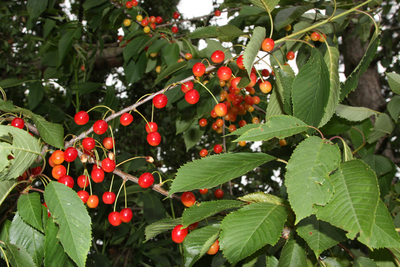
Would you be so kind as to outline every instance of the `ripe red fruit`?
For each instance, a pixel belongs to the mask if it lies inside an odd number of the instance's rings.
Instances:
[[[85,70],[85,66],[83,65],[82,64],[80,68],[81,70],[82,71],[84,72]]]
[[[190,104],[195,104],[199,101],[200,95],[196,89],[193,89],[186,92],[185,96],[185,100]]]
[[[221,11],[220,10],[216,10],[215,12],[215,16],[219,17],[221,15]]]
[[[125,114],[122,114],[120,118],[120,122],[123,126],[127,126],[131,124],[133,120],[133,116],[132,115],[128,113],[123,113]]]
[[[265,69],[263,69],[262,72],[262,76],[264,77],[268,77],[270,74],[269,70]]]
[[[177,33],[179,29],[178,28],[177,26],[172,26],[171,30],[173,33]]]
[[[208,123],[206,119],[205,118],[201,118],[203,119],[200,119],[199,124],[201,127],[205,127]]]
[[[192,231],[193,230],[194,230],[198,227],[199,223],[200,222],[195,222],[197,223],[190,224],[187,228],[187,229]]]
[[[66,169],[63,165],[56,165],[52,170],[52,174],[53,178],[55,178],[57,180],[63,176],[66,175],[67,170]]]
[[[182,243],[187,235],[188,233],[188,229],[186,228],[182,229],[180,228],[184,226],[180,224],[180,225],[175,226],[172,232],[172,240],[176,243]]]
[[[205,195],[203,194],[207,194],[208,190],[209,189],[199,189],[200,194]]]
[[[68,147],[64,152],[64,160],[67,162],[72,162],[76,159],[78,155],[78,150],[73,147]]]
[[[220,80],[227,81],[231,78],[232,74],[232,70],[228,67],[224,66],[222,66],[218,69],[217,74],[217,75]]]
[[[163,18],[161,16],[157,16],[156,19],[156,23],[161,24],[163,22]]]
[[[104,179],[105,174],[104,173],[103,169],[101,168],[93,168],[92,173],[91,171],[91,175],[93,182],[97,183],[101,183]]]
[[[253,100],[254,104],[259,104],[261,100],[260,99],[258,96],[253,96]]]
[[[207,149],[202,149],[199,153],[201,157],[205,157],[209,154],[208,153]]]
[[[74,181],[72,177],[68,175],[65,175],[61,177],[58,180],[58,182],[64,184],[69,187],[72,188],[73,188],[74,184]]]
[[[226,104],[222,103],[217,104],[214,108],[214,112],[215,112],[217,116],[222,117],[226,115],[227,113],[227,108]]]
[[[193,89],[194,85],[193,82],[189,81],[181,85],[181,90],[184,94],[185,93],[190,90]]]
[[[152,146],[158,146],[160,144],[161,140],[161,135],[157,132],[150,132],[149,134],[148,132],[147,139],[148,143]]]
[[[240,120],[239,122],[239,126],[242,127],[248,124],[247,123],[245,120]]]
[[[247,104],[249,105],[253,105],[254,104],[253,97],[249,96],[251,95],[246,95],[244,99]]]
[[[90,208],[96,208],[98,206],[99,200],[97,196],[95,195],[90,195],[87,202],[87,206]]]
[[[253,87],[257,82],[257,78],[256,74],[252,73],[250,75],[250,80],[251,80],[249,84],[248,83],[248,87]]]
[[[126,4],[126,8],[131,9],[133,5],[131,1],[127,1],[129,2],[126,2],[125,6]]]
[[[270,38],[266,38],[262,43],[262,49],[267,52],[272,51],[274,47],[275,43],[273,42],[275,41]]]
[[[108,125],[106,121],[102,120],[99,120],[95,122],[93,126],[93,130],[95,133],[99,135],[103,134],[107,131],[108,127]]]
[[[163,94],[159,94],[155,96],[152,101],[153,101],[153,103],[155,107],[160,109],[165,107],[166,106],[168,102],[168,97]]]
[[[55,150],[51,156],[51,161],[52,161],[54,165],[58,165],[63,163],[64,161],[64,152],[60,150],[56,150],[56,152]]]
[[[287,60],[293,60],[295,56],[294,52],[293,51],[289,51],[286,56]]]
[[[11,123],[11,125],[17,128],[22,129],[24,128],[24,120],[20,118],[14,118]]]
[[[122,222],[120,217],[120,213],[116,211],[109,213],[108,219],[111,225],[115,226],[119,226]]]
[[[82,145],[84,149],[89,151],[93,149],[95,147],[96,143],[94,139],[90,137],[87,137],[82,140]]]
[[[85,125],[89,120],[89,116],[87,112],[85,111],[79,111],[79,112],[75,114],[74,119],[75,123],[79,125]]]
[[[150,122],[146,123],[145,129],[147,133],[153,132],[157,132],[158,128],[158,127],[157,123],[153,122]]]
[[[147,173],[144,173],[139,177],[138,182],[139,186],[143,188],[147,188],[151,186],[154,182],[154,177],[151,173],[145,172]]]
[[[131,1],[133,6],[137,6],[138,5],[138,1],[137,0],[133,0]]]
[[[219,63],[223,62],[225,58],[225,56],[224,52],[220,50],[216,50],[211,56],[211,61],[218,64]]]
[[[311,39],[315,42],[316,41],[320,41],[318,40],[322,37],[321,36],[319,33],[315,32],[314,31],[311,35]]]
[[[266,94],[270,92],[272,88],[271,83],[269,81],[265,81],[259,85],[259,87],[262,92]]]
[[[191,53],[186,53],[185,55],[185,59],[188,60],[192,59],[193,57]]]
[[[183,193],[181,196],[181,202],[187,207],[191,207],[196,201],[196,199],[193,193],[188,191],[188,192]]]
[[[102,196],[102,201],[106,204],[113,204],[116,198],[116,194],[114,192],[110,192],[106,191],[108,192],[104,192]]]
[[[223,190],[219,189],[217,189],[214,193],[215,197],[219,199],[223,197],[224,194]]]
[[[106,137],[102,140],[104,141],[102,142],[104,147],[109,150],[113,149],[114,145],[114,139],[111,137]]]
[[[243,59],[243,55],[241,55],[237,58],[236,62],[238,67],[239,68],[243,70],[245,69]]]
[[[215,111],[214,108],[210,113],[211,117],[214,118],[218,117],[218,116]]]
[[[42,169],[42,167],[41,166],[37,166],[39,167],[32,168],[31,172],[33,176],[34,175],[37,175],[41,173]]]
[[[122,209],[120,213],[120,217],[122,222],[126,223],[130,222],[133,216],[133,213],[131,209],[129,208],[125,208],[123,209]]]
[[[239,81],[240,83],[241,77],[237,77],[233,79],[232,78],[231,84],[232,88],[236,90],[240,90],[240,88],[238,86]]]
[[[155,23],[156,19],[155,16],[150,16],[149,19],[150,24],[151,23]]]
[[[217,143],[214,147],[214,151],[217,155],[218,154],[222,152],[222,146],[218,144]]]
[[[207,254],[211,255],[215,255],[219,250],[219,240],[217,239],[211,246],[207,252]]]
[[[106,158],[102,160],[102,169],[106,172],[110,172],[114,171],[114,170],[116,166],[116,165],[115,161],[110,159],[111,158]]]
[[[206,69],[204,64],[200,62],[199,62],[195,64],[194,65],[192,69],[194,76],[198,77],[202,76],[205,72]]]
[[[84,203],[86,203],[87,202],[89,197],[89,193],[86,191],[81,190],[77,192],[77,194],[83,202]]]
[[[176,19],[178,19],[180,17],[180,13],[178,12],[174,12],[173,14],[173,18]]]
[[[88,187],[89,183],[89,177],[85,175],[80,175],[79,177],[78,175],[77,182],[77,183],[80,188],[84,188]]]

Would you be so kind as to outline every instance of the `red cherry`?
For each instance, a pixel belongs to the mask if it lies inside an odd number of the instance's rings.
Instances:
[[[157,132],[158,128],[158,127],[157,123],[153,122],[148,122],[145,127],[146,132],[148,133],[153,132]]]
[[[22,129],[24,128],[24,120],[20,118],[14,118],[11,123],[11,125],[17,128]]]
[[[130,222],[133,216],[133,213],[131,209],[129,208],[125,208],[123,209],[122,209],[120,213],[120,217],[122,222],[126,223]]]
[[[111,225],[115,226],[119,226],[122,223],[119,212],[115,211],[109,214],[108,219]]]
[[[264,93],[267,94],[271,91],[272,87],[271,83],[269,81],[265,81],[259,85],[260,90]]]
[[[247,123],[245,120],[240,120],[239,122],[239,126],[242,127],[248,124]]]
[[[201,127],[205,127],[208,123],[206,119],[205,118],[201,118],[203,119],[200,119],[199,124]]]
[[[186,53],[185,55],[185,59],[188,60],[192,59],[193,57],[194,56],[190,53]]]
[[[65,167],[62,165],[56,165],[52,170],[52,174],[53,178],[55,178],[57,180],[63,176],[66,175],[67,171]]]
[[[168,97],[163,94],[159,94],[155,96],[152,101],[153,101],[153,103],[155,107],[160,109],[165,107],[166,106],[168,102]]]
[[[82,64],[80,68],[83,73],[85,70],[85,66],[83,65]]]
[[[180,17],[180,13],[178,12],[174,12],[173,14],[173,18],[176,19],[178,19]]]
[[[99,120],[95,122],[93,126],[93,130],[95,133],[99,135],[103,134],[107,131],[108,127],[108,125],[106,121],[102,120]]]
[[[157,24],[161,24],[163,22],[163,18],[161,16],[157,16],[156,18],[156,22]]]
[[[114,145],[114,139],[111,137],[105,137],[103,140],[103,145],[106,149],[110,150],[113,149]]]
[[[78,152],[76,148],[72,147],[68,147],[64,152],[64,160],[67,162],[72,162],[77,158],[78,154]]]
[[[213,109],[217,116],[222,117],[226,115],[227,113],[227,107],[224,103],[220,103],[218,104],[213,108],[215,109]]]
[[[275,44],[273,39],[269,38],[266,38],[262,43],[262,49],[267,52],[272,51],[274,47]]]
[[[194,65],[192,69],[194,76],[198,77],[202,76],[205,72],[206,69],[204,64],[200,62],[199,62],[195,64]]]
[[[51,215],[48,208],[47,207],[46,201],[45,203],[44,201],[43,205],[47,208],[48,216],[49,218]]]
[[[218,69],[217,74],[217,75],[220,80],[227,81],[231,78],[232,74],[232,70],[228,67],[224,66],[222,66]]]
[[[314,42],[319,40],[321,37],[321,35],[319,33],[315,32],[314,31],[311,35],[311,38]]]
[[[194,230],[198,227],[199,223],[200,222],[196,222],[196,223],[191,224],[186,228],[189,230]]]
[[[220,50],[216,50],[211,56],[211,61],[218,64],[219,63],[223,62],[225,58],[225,56],[224,52]]]
[[[67,175],[65,175],[61,177],[58,180],[58,182],[64,184],[69,187],[72,188],[73,188],[74,184],[74,180],[71,176]]]
[[[115,161],[108,158],[106,158],[102,160],[102,169],[106,172],[113,172],[116,167],[116,165]]]
[[[178,31],[179,30],[177,26],[173,26],[171,29],[171,30],[173,33],[177,33]]]
[[[253,87],[257,82],[257,78],[256,74],[252,73],[250,75],[250,80],[251,80],[249,85],[247,86],[249,87]]]
[[[160,144],[161,140],[161,135],[157,132],[150,132],[149,134],[148,132],[147,139],[148,143],[152,146],[158,146]]]
[[[156,19],[156,17],[154,16],[150,16],[149,19],[150,23],[155,23]]]
[[[223,190],[219,189],[217,189],[214,193],[215,197],[219,199],[223,197],[224,194]]]
[[[199,153],[201,157],[206,157],[208,154],[208,150],[206,149],[202,149]],[[218,125],[217,127],[219,128]]]
[[[215,12],[215,16],[219,17],[221,15],[221,11],[220,10],[216,10]]]
[[[268,77],[270,74],[269,70],[265,69],[263,69],[262,72],[262,76],[264,77]]]
[[[127,1],[129,2],[126,2],[125,6],[126,4],[126,8],[131,9],[133,5],[131,1]]]
[[[218,154],[222,152],[222,146],[218,144],[217,143],[214,147],[214,151],[217,155]]]
[[[75,123],[79,125],[85,125],[89,120],[89,116],[87,112],[85,111],[79,111],[79,112],[75,114],[74,119]]]
[[[144,27],[148,25],[148,19],[146,18],[141,21],[141,25]]]
[[[247,104],[249,105],[253,105],[254,103],[253,97],[249,96],[251,95],[246,95],[244,99]]]
[[[64,152],[60,150],[55,150],[57,151],[54,151],[50,158],[53,164],[56,165],[62,164],[64,161]]]
[[[82,145],[84,149],[89,151],[93,149],[95,147],[96,143],[94,139],[90,137],[87,137],[82,140]]]
[[[293,51],[289,51],[286,56],[287,60],[293,60],[295,56],[294,52]]]
[[[77,179],[77,183],[80,188],[85,188],[89,186],[89,177],[85,175],[79,175]]]
[[[181,202],[187,207],[191,207],[196,201],[196,199],[193,193],[191,192],[186,192],[181,195]]]
[[[106,204],[113,204],[116,198],[116,194],[113,192],[104,192],[102,196],[102,201]]]
[[[105,174],[104,173],[103,169],[99,168],[93,168],[92,173],[91,171],[91,175],[93,182],[97,183],[101,183],[104,179]]]
[[[233,79],[232,78],[231,84],[232,88],[236,90],[240,90],[241,89],[237,86],[241,79],[241,77],[237,77]]]
[[[188,229],[186,228],[182,229],[180,228],[184,226],[180,224],[180,225],[175,226],[172,232],[172,240],[176,243],[182,243],[187,235],[188,233]]]
[[[145,172],[147,173],[144,173],[139,177],[138,182],[139,186],[143,188],[147,188],[151,186],[154,182],[154,177],[151,173]]]
[[[99,200],[97,196],[95,195],[90,195],[87,202],[87,206],[90,208],[96,208],[98,206]]]
[[[137,0],[133,0],[131,1],[133,6],[137,6],[138,5],[138,1]]]
[[[128,113],[125,113],[121,115],[120,120],[121,125],[126,126],[130,125],[131,124],[133,120],[133,116],[132,115]]]
[[[217,239],[211,246],[207,252],[207,254],[211,255],[215,255],[219,250],[219,240]]]
[[[31,173],[34,175],[39,175],[41,173],[42,169],[42,167],[41,166],[37,166],[39,167],[32,168]]]
[[[181,90],[184,94],[185,93],[190,90],[193,89],[194,85],[193,82],[189,81],[181,85]]]
[[[203,194],[207,194],[208,190],[209,189],[199,189],[200,194],[205,195]]]
[[[195,104],[199,101],[200,95],[196,89],[191,89],[193,90],[189,90],[185,95],[185,100],[190,104]]]
[[[84,203],[86,203],[87,202],[89,197],[89,193],[86,191],[81,190],[77,192],[77,194],[81,199],[83,202]]]
[[[123,36],[122,35],[118,35],[117,39],[119,43],[120,42],[123,40]]]
[[[236,62],[238,67],[243,70],[245,69],[243,59],[243,55],[241,55],[237,58]]]

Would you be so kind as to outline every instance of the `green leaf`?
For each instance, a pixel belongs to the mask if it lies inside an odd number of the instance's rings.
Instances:
[[[12,138],[12,144],[5,142],[0,143],[1,144],[0,151],[1,155],[11,149],[14,156],[14,158],[11,165],[0,171],[0,180],[8,179],[8,180],[16,178],[22,174],[34,162],[40,153],[40,148],[37,139],[33,137],[26,131],[12,126],[8,126],[0,125],[0,136]]]
[[[41,266],[42,261],[44,253],[44,243],[45,239],[44,235],[24,222],[17,211],[12,222],[9,232],[10,236],[10,243],[23,246],[32,258],[36,266]]]
[[[146,226],[145,231],[145,237],[146,237],[145,241],[147,241],[153,238],[159,234],[172,229],[177,225],[182,224],[182,219],[180,218],[175,219],[171,218],[166,218],[159,221]]]
[[[149,225],[150,224],[162,219],[166,216],[166,211],[163,204],[160,199],[159,196],[154,193],[147,193],[149,194],[144,194],[142,195],[143,207],[144,216]]]
[[[368,143],[373,143],[377,141],[382,137],[387,136],[385,135],[390,135],[392,131],[393,131],[395,126],[393,122],[390,117],[387,114],[383,113],[377,117],[374,128],[372,130],[367,139]]]
[[[353,71],[347,78],[344,84],[342,84],[340,97],[340,101],[343,101],[346,96],[357,87],[358,83],[358,81],[363,73],[364,73],[370,64],[370,63],[376,54],[377,49],[379,44],[379,39],[375,33],[370,42],[366,52],[361,60],[357,66]]]
[[[64,147],[64,130],[62,126],[63,125],[52,123],[47,121],[42,117],[38,115],[33,115],[32,118],[41,136],[45,142],[54,147],[63,149]]]
[[[372,115],[376,115],[380,113],[373,110],[363,107],[359,107],[347,106],[342,104],[338,104],[336,108],[336,112],[339,117],[344,118],[350,121],[362,121],[368,118]]]
[[[325,266],[328,267],[347,267],[352,265],[347,265],[343,264],[341,260],[335,255],[335,258],[331,257],[329,257],[325,258],[322,262],[324,262]]]
[[[373,261],[381,267],[397,267],[397,260],[400,256],[396,253],[398,249],[392,249],[392,247],[389,251],[389,249],[374,249],[373,251],[369,251],[369,258],[373,259]]]
[[[0,205],[2,205],[3,201],[6,199],[8,195],[13,189],[17,184],[18,181],[15,179],[12,179],[8,180],[4,180],[0,181]]]
[[[254,192],[256,193],[251,193],[239,198],[238,199],[245,202],[256,203],[260,203],[265,202],[273,204],[278,204],[276,205],[284,204],[285,202],[283,199],[274,195],[263,193],[265,192]]]
[[[171,75],[177,71],[186,67],[187,66],[187,62],[185,61],[183,62],[178,62],[174,64],[169,66],[160,73],[155,81],[153,85],[154,86],[157,84],[166,77],[170,75]]]
[[[334,246],[340,242],[347,240],[345,231],[335,227],[328,223],[323,221],[318,220],[313,214],[312,216],[305,218],[299,222],[296,232],[306,241],[310,248],[314,251],[316,258],[325,250]]]
[[[330,80],[330,88],[329,99],[325,111],[323,118],[319,124],[318,128],[320,128],[326,124],[331,118],[335,112],[335,110],[339,102],[340,91],[339,78],[339,71],[338,67],[339,63],[339,52],[337,48],[329,46],[327,46],[327,50],[324,57],[325,62],[328,68]]]
[[[365,244],[369,247],[375,248],[400,247],[400,238],[397,232],[393,223],[393,220],[387,208],[383,202],[380,200],[376,211],[374,224],[373,224],[371,237],[367,238],[363,232],[361,232],[358,238],[359,241]]]
[[[160,35],[156,35],[150,38],[148,35],[143,35],[134,39],[126,45],[126,46],[123,51],[123,54],[125,62],[128,62],[132,57],[133,56],[140,53],[143,49],[153,41],[158,39]]]
[[[278,98],[282,101],[284,110],[287,114],[292,115],[292,108],[291,99],[292,87],[293,81],[295,76],[292,68],[289,66],[283,65],[282,69],[278,68],[274,68],[275,75],[276,79],[276,88],[275,93],[277,90],[279,94]]]
[[[279,2],[279,0],[250,0],[251,3],[256,6],[269,12],[273,12],[272,11]]]
[[[17,204],[19,214],[24,221],[28,224],[34,227],[38,230],[43,231],[42,220],[42,206],[40,201],[40,197],[38,193],[34,192],[35,193],[26,194],[22,194],[18,200],[18,206]]]
[[[77,196],[76,192],[63,184],[56,182],[50,182],[45,189],[44,196],[46,202],[54,220],[59,226],[60,230],[57,236],[63,246],[65,251],[79,267],[85,266],[85,262],[91,245],[91,220],[85,207],[81,199]]]
[[[352,266],[357,267],[378,267],[378,265],[372,260],[368,258],[364,257],[357,257],[356,259],[355,257],[354,265]]]
[[[315,136],[308,138],[299,144],[294,151],[286,167],[287,171],[285,177],[285,184],[287,188],[288,198],[293,210],[296,215],[296,224],[302,219],[316,212],[313,205],[324,205],[328,203],[332,196],[334,189],[329,174],[331,172],[337,168],[341,159],[339,147],[331,144],[327,141]]]
[[[102,4],[108,1],[106,0],[87,0],[83,3],[83,7],[86,11],[87,10]]]
[[[2,223],[0,229],[0,240],[3,242],[9,242],[9,230],[11,225],[11,221],[7,219],[5,219]],[[3,254],[0,251],[0,256],[1,258]]]
[[[387,106],[387,108],[393,120],[397,123],[400,116],[400,96],[396,95],[390,100],[390,101]]]
[[[51,217],[47,221],[45,232],[45,252],[44,265],[47,267],[72,266],[76,266],[64,251],[64,249],[57,237],[59,231],[59,227],[54,223]]]
[[[247,173],[262,164],[275,159],[275,157],[262,153],[245,153],[227,153],[209,156],[186,164],[178,169],[177,175],[171,185],[170,194],[178,192],[190,191],[196,189],[210,188],[226,182]]]
[[[260,49],[261,45],[265,38],[266,34],[266,29],[263,27],[255,27],[251,39],[247,45],[243,55],[243,61],[245,68],[248,72],[249,78],[250,76],[252,67],[255,59]]]
[[[343,139],[341,140],[343,145],[342,160],[343,162],[350,161],[354,159],[352,152],[350,148],[344,140]]]
[[[389,85],[392,91],[397,94],[400,95],[400,75],[396,73],[386,73],[386,77],[387,75]]]
[[[26,79],[10,78],[8,79],[4,79],[0,81],[0,87],[4,89],[7,88],[23,84],[27,82],[32,82]]]
[[[218,39],[223,42],[229,42],[233,40],[233,39],[241,36],[246,34],[243,31],[237,27],[233,25],[228,25],[230,24],[223,26],[217,28],[218,35]]]
[[[392,166],[389,160],[386,158],[380,155],[377,155],[369,154],[367,155],[362,157],[361,159],[373,169],[378,177],[391,171],[392,170]]]
[[[317,207],[317,218],[328,222],[335,226],[348,231],[347,237],[353,240],[359,232],[363,232],[367,239],[371,237],[373,224],[375,219],[371,214],[375,214],[378,205],[379,195],[379,190],[376,175],[362,160],[354,160],[341,163],[337,171],[330,176],[335,189],[335,192],[330,203],[323,207]]]
[[[223,251],[224,255],[231,263],[235,263],[245,258],[258,250],[268,244],[274,245],[279,239],[281,235],[287,215],[287,210],[284,206],[268,203],[254,203],[247,205],[241,209],[226,216],[221,225],[220,246]]]
[[[198,124],[197,120],[195,120],[188,129],[186,129],[183,135],[184,140],[187,151],[192,147],[197,144],[202,137],[205,131],[204,127],[200,127]]]
[[[183,226],[186,227],[194,223],[198,222],[211,216],[222,211],[226,210],[240,207],[246,204],[240,201],[232,200],[219,200],[217,201],[209,201],[203,202],[198,206],[194,205],[187,209],[183,212],[182,221]]]
[[[246,125],[242,127],[241,127],[233,132],[226,135],[226,136],[237,135],[241,135],[247,132],[252,129],[254,129],[260,127],[260,125],[258,124],[248,124]]]
[[[217,37],[218,37],[218,31],[217,33],[218,26],[209,26],[207,27],[202,27],[198,28],[190,34],[189,35],[188,37],[192,39],[212,38]]]
[[[162,59],[168,67],[174,64],[178,61],[180,55],[179,54],[180,51],[179,46],[177,43],[171,43],[173,44],[169,44],[163,47],[161,54]]]
[[[74,85],[76,86],[72,86],[72,88],[77,90],[79,94],[80,95],[89,94],[97,90],[98,90],[99,86],[100,87],[104,85],[102,83],[88,82],[83,82],[85,83],[81,83]]]
[[[310,59],[307,62],[300,70],[293,82],[292,91],[293,111],[293,115],[308,124],[317,127],[322,120],[329,98],[330,87],[329,76],[329,72],[325,62],[317,48],[313,48]]]
[[[48,2],[48,0],[28,0],[27,5],[27,10],[31,18],[32,19],[36,18],[46,9]]]
[[[141,52],[139,57],[137,61],[131,61],[125,69],[126,77],[128,82],[130,83],[134,83],[138,81],[143,78],[143,74],[145,73],[147,61],[147,57],[145,52]]]
[[[308,129],[306,124],[300,120],[294,117],[285,115],[279,115],[277,116],[269,117],[267,122],[260,125],[256,128],[251,129],[244,133],[238,138],[234,141],[236,142],[244,140],[245,141],[266,141],[271,139],[275,137],[279,139],[285,138],[299,133],[304,132]],[[232,133],[236,135],[236,131]]]
[[[278,31],[287,25],[291,24],[292,22],[296,20],[304,13],[315,6],[311,5],[302,5],[300,6],[295,6],[283,9],[279,11],[276,15],[274,19],[274,28]]]
[[[79,28],[69,30],[65,33],[64,33],[60,39],[58,46],[59,60],[60,64],[62,62],[64,58],[67,54],[71,47],[73,40],[75,34],[81,31],[81,30],[80,26]]]
[[[220,227],[219,223],[214,225],[206,226],[199,229],[193,231],[187,235],[183,242],[183,247],[185,262],[185,267],[193,266],[194,263],[198,260],[209,250],[210,246],[214,243],[217,238],[220,231]]]
[[[6,243],[7,250],[6,251],[7,258],[12,266],[15,267],[34,267],[36,266],[32,258],[28,253],[24,247],[20,245],[10,244],[12,243]]]
[[[40,102],[42,99],[44,95],[44,87],[41,82],[34,82],[29,85],[29,86],[28,105],[30,110],[32,110],[37,107],[37,106]]]
[[[283,115],[284,113],[282,101],[279,97],[277,90],[272,90],[268,104],[267,109],[266,115],[266,119],[270,118],[272,116],[279,115]]]
[[[149,46],[149,47],[147,51],[148,54],[157,53],[166,45],[168,44],[168,41],[164,39],[159,39],[155,41]]]
[[[282,250],[281,255],[279,262],[278,267],[307,267],[306,254],[304,247],[304,241],[298,238],[293,238],[293,234],[287,241],[285,245]]]

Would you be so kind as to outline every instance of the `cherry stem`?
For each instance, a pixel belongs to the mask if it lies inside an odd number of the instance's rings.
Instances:
[[[199,84],[207,90],[214,99],[217,105],[218,103],[219,105],[219,103],[216,98],[212,93],[204,84],[199,81],[198,82]]]
[[[110,193],[112,190],[112,188],[114,180],[115,175],[113,173],[112,178],[109,191]]]
[[[124,179],[118,191],[114,205],[113,211],[115,212],[116,210],[116,206],[119,195],[121,191],[122,187],[124,187],[125,183],[125,181]],[[125,196],[126,198],[126,193]]]
[[[97,108],[98,108],[102,107],[107,109],[107,110],[112,112],[113,113],[115,112],[107,106],[103,105],[99,105],[97,106],[96,106],[88,110],[87,113],[88,113],[93,110]]]
[[[114,159],[116,163],[116,155],[115,146],[115,142],[113,133],[112,128],[113,127],[109,126],[110,131],[112,140],[113,147]]]
[[[326,139],[325,138],[321,131],[317,128],[313,126],[307,125],[306,127],[314,129],[320,133],[318,134],[320,134],[322,139]]]
[[[124,192],[125,204],[125,208],[127,208],[127,194],[126,190],[125,181],[123,181]]]
[[[134,157],[126,160],[117,164],[116,167],[117,167],[129,161],[140,158],[147,158],[144,156],[136,156],[138,157]]]
[[[10,267],[8,259],[6,254],[1,246],[0,245],[0,249],[2,253],[2,255],[4,255],[7,266],[8,267]],[[1,241],[0,242],[5,245],[5,243]]]
[[[277,160],[276,158],[276,161],[284,163],[285,163],[287,166],[288,162],[282,159],[278,158]]]
[[[154,171],[153,173],[152,171],[152,176],[155,172],[156,173],[159,175],[159,180],[160,180],[159,184],[161,185],[165,183],[166,181],[163,183],[162,181],[162,177],[159,171]]]
[[[147,119],[136,109],[134,111],[136,112],[144,119],[150,130],[152,133],[152,128],[151,128],[149,123]]]
[[[7,100],[7,97],[3,88],[1,87],[0,86],[0,90],[3,97],[3,99],[6,103]]]
[[[29,191],[36,191],[41,193],[44,194],[44,191],[40,189],[36,188],[29,188]]]

